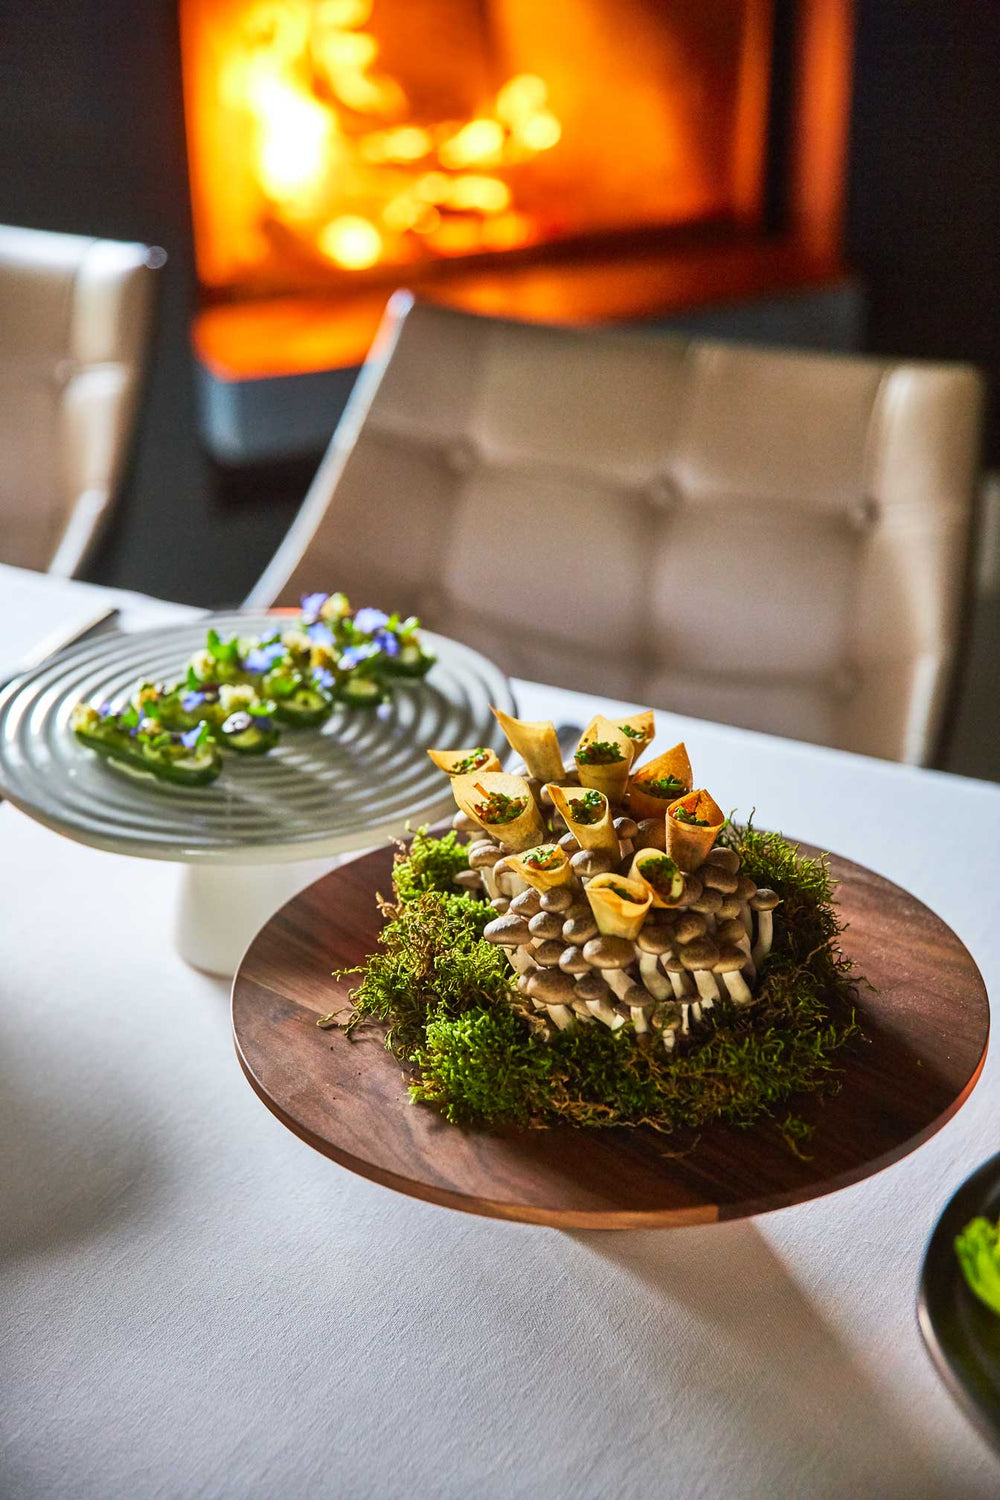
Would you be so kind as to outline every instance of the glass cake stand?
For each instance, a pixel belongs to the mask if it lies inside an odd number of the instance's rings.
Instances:
[[[69,726],[76,702],[123,704],[139,679],[176,680],[213,625],[222,635],[257,635],[274,628],[274,615],[231,611],[188,624],[106,636],[59,654],[11,682],[0,695],[0,793],[15,805],[53,830],[91,846],[123,854],[175,862],[184,866],[175,937],[183,958],[203,971],[231,976],[253,934],[279,906],[343,854],[372,846],[445,815],[454,808],[448,786],[425,752],[432,747],[490,746],[502,755],[508,748],[489,706],[514,711],[508,680],[490,660],[455,641],[424,631],[421,637],[438,659],[424,680],[396,680],[390,703],[376,710],[339,708],[319,730],[286,731],[277,750],[257,759],[227,755],[221,778],[206,788],[179,788],[121,770],[80,745]]]

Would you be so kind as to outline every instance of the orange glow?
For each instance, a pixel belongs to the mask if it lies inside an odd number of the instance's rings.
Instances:
[[[364,0],[180,0],[185,100],[198,273],[204,288],[225,297],[315,292],[377,272],[390,283],[392,268],[531,247],[573,237],[693,222],[733,211],[736,170],[735,119],[742,138],[763,134],[763,106],[752,91],[737,118],[732,102],[744,77],[751,16],[763,17],[771,0],[671,0],[670,7],[629,7],[629,26],[621,25],[621,0],[564,0],[556,7],[533,0]],[[742,150],[741,193],[752,200],[754,151]]]

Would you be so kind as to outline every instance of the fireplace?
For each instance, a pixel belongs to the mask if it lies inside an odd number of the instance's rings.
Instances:
[[[648,317],[821,280],[839,271],[839,217],[847,107],[849,0],[406,0],[180,0],[185,110],[200,308],[193,337],[203,365],[223,380],[242,381],[357,366],[391,292],[398,285],[473,310],[559,322]]]

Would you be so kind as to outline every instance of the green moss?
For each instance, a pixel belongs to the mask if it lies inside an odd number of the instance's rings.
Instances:
[[[781,836],[732,825],[720,840],[740,853],[743,871],[780,895],[774,948],[762,968],[757,1000],[751,1010],[721,1009],[719,1023],[685,1050],[669,1056],[657,1045],[640,1045],[630,1025],[613,1035],[603,1026],[576,1027],[542,1040],[538,1020],[520,1008],[505,955],[479,937],[493,911],[477,898],[454,894],[453,877],[465,858],[453,835],[438,841],[421,832],[394,869],[397,903],[383,907],[388,918],[379,949],[362,969],[348,1030],[369,1019],[387,1023],[386,1044],[413,1070],[412,1099],[438,1107],[454,1123],[543,1127],[562,1121],[589,1126],[648,1124],[663,1132],[700,1128],[716,1121],[746,1126],[797,1095],[838,1087],[837,1053],[857,1031],[852,1008],[856,982],[836,943],[840,928],[826,860],[803,860]],[[775,1126],[799,1155],[810,1134],[807,1123],[789,1113]]]

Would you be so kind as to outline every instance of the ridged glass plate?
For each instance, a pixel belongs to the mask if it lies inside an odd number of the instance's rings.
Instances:
[[[494,664],[462,644],[426,631],[421,636],[438,659],[425,680],[397,680],[389,704],[378,710],[339,708],[321,729],[285,731],[278,749],[259,759],[226,755],[223,775],[209,787],[184,789],[118,772],[77,742],[69,726],[76,702],[123,704],[139,679],[176,680],[212,625],[223,635],[257,635],[274,628],[274,616],[235,612],[204,617],[193,624],[105,636],[67,651],[10,684],[0,696],[0,792],[41,823],[82,842],[124,854],[186,862],[257,863],[320,857],[358,847],[446,814],[453,806],[446,781],[425,754],[428,747],[490,746],[502,754],[507,747],[489,707],[514,710],[508,680]]]

